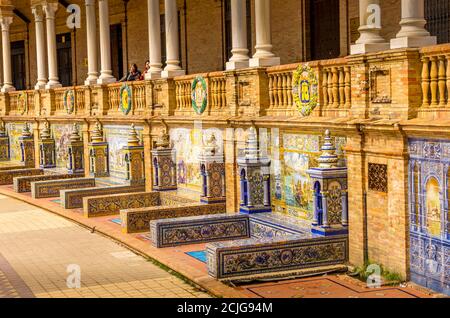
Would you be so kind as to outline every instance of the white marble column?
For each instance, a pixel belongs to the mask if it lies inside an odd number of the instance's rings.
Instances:
[[[178,19],[177,0],[165,0],[165,16],[166,38],[166,53],[167,57],[166,66],[162,74],[162,78],[168,78],[172,77],[185,75],[185,71],[181,69],[180,65],[179,46],[179,38]]]
[[[101,65],[101,74],[97,82],[99,84],[104,84],[113,83],[117,81],[112,74],[111,57],[110,29],[109,16],[109,7],[108,0],[99,0],[99,13],[100,43]]]
[[[15,89],[13,85],[12,78],[11,58],[10,35],[10,26],[13,20],[13,16],[6,16],[4,17],[0,17],[0,21],[2,34],[2,41],[3,63],[3,78],[4,80],[1,92],[5,92],[14,91]]]
[[[231,0],[232,29],[232,56],[229,62],[226,63],[226,70],[235,70],[248,67],[249,65],[249,50],[247,46],[247,20],[246,5],[246,1],[238,0]]]
[[[32,8],[32,10],[35,19],[36,37],[36,47],[37,69],[37,82],[35,86],[35,90],[44,89],[47,83],[46,56],[46,51],[44,19],[44,14],[42,6],[36,6]]]
[[[98,49],[97,34],[96,17],[95,0],[85,0],[86,12],[86,20],[87,42],[88,64],[88,76],[85,82],[85,85],[89,85],[96,84],[98,80]]]
[[[424,0],[401,0],[402,17],[400,23],[401,29],[395,38],[391,40],[391,49],[404,48],[417,48],[437,44],[437,39],[435,36],[431,36],[429,32],[425,29],[426,22],[425,17]]]
[[[161,36],[160,17],[160,13],[159,0],[148,0],[148,21],[149,41],[150,71],[145,75],[145,79],[153,79],[160,78],[162,70],[161,53]]]
[[[45,88],[49,89],[63,86],[59,83],[58,71],[57,54],[56,37],[55,20],[56,12],[58,9],[58,3],[47,3],[43,6],[46,17],[47,41],[48,68],[49,80]]]
[[[255,0],[255,14],[256,36],[256,45],[255,47],[256,51],[249,63],[250,67],[266,67],[278,65],[280,64],[280,58],[275,56],[272,50],[273,46],[271,40],[271,21],[270,0]]]
[[[351,54],[362,54],[379,51],[388,50],[389,48],[389,43],[384,38],[380,36],[381,26],[381,13],[380,0],[359,0],[360,24],[359,30],[360,36],[355,45],[351,45]]]

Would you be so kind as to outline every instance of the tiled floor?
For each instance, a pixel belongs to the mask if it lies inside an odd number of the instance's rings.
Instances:
[[[55,215],[17,200],[0,195],[0,298],[5,297],[181,297],[185,298],[196,297],[208,297],[206,293],[201,292],[183,281],[112,241]],[[68,289],[66,281],[70,274],[67,267],[73,264],[81,269],[81,289]]]

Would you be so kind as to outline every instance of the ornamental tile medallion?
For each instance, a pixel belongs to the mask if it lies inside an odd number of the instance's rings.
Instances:
[[[67,114],[71,115],[74,112],[75,108],[75,95],[73,90],[67,90],[64,92],[63,101],[64,107],[67,113]]]
[[[304,116],[309,116],[316,107],[318,103],[319,98],[318,91],[318,78],[316,73],[309,65],[305,64],[306,65],[300,65],[297,69],[293,74],[293,90],[294,100],[300,112]]]
[[[28,97],[26,92],[20,92],[18,96],[17,97],[17,108],[20,115],[23,115],[28,112]]]
[[[195,78],[192,84],[192,106],[195,112],[199,115],[203,114],[206,108],[208,103],[207,96],[207,84],[205,80],[202,76],[200,76]]]
[[[124,115],[128,115],[132,109],[132,92],[131,87],[124,83],[120,89],[120,109]]]

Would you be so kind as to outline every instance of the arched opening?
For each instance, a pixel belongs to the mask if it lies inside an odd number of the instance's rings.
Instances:
[[[203,196],[206,197],[207,197],[207,179],[206,168],[204,164],[203,165],[202,163],[201,168],[202,186]]]
[[[316,182],[314,185],[314,194],[315,212],[314,210],[315,216],[315,220],[317,220],[317,225],[321,226],[322,224],[323,226],[323,209],[322,200],[321,187],[320,182]]]
[[[155,186],[159,186],[159,169],[158,162],[157,158],[154,158],[153,164],[154,170],[154,184]]]
[[[241,188],[241,206],[247,206],[248,204],[248,182],[245,169],[242,169],[240,174]]]
[[[438,238],[441,234],[441,205],[439,189],[440,189],[439,183],[437,179],[432,176],[428,181],[426,185],[426,223],[427,229],[429,234]]]
[[[417,227],[415,228],[419,228],[420,224],[420,212],[419,191],[419,167],[417,163],[414,164],[413,177],[413,183],[414,199],[414,203],[413,210],[414,208],[413,215],[413,224]]]

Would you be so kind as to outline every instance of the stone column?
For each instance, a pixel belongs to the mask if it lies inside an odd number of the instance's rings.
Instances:
[[[42,6],[36,6],[32,8],[32,10],[35,19],[36,37],[36,44],[37,66],[37,82],[35,86],[35,90],[44,89],[47,83],[46,57],[45,38],[44,15]]]
[[[322,214],[322,227],[325,228],[329,228],[328,207],[327,206],[327,198],[328,194],[326,193],[322,193]]]
[[[3,86],[0,92],[5,92],[14,91],[15,89],[13,85],[12,78],[11,56],[10,37],[10,26],[13,20],[13,16],[0,16],[0,20],[2,35],[2,41],[3,63],[3,73],[4,79]]]
[[[229,61],[226,65],[226,70],[235,70],[248,67],[249,65],[249,50],[247,46],[247,22],[246,5],[246,1],[238,0],[231,0],[232,28],[232,56]]]
[[[101,74],[97,82],[99,84],[104,84],[113,83],[117,81],[112,74],[111,57],[110,29],[109,16],[108,0],[99,0],[99,13],[100,43],[101,65]]]
[[[346,190],[343,190],[341,199],[342,201],[342,222],[341,222],[343,226],[348,226],[348,195]]]
[[[379,51],[388,50],[389,48],[389,44],[384,38],[380,36],[381,26],[381,15],[380,0],[359,0],[360,22],[360,26],[359,30],[360,36],[355,45],[351,45],[351,54],[362,54]]]
[[[96,84],[98,80],[98,51],[97,32],[96,19],[95,0],[85,0],[86,12],[86,19],[87,41],[88,65],[88,76],[85,82],[85,85],[89,85]]]
[[[48,68],[49,80],[45,87],[48,89],[55,88],[62,86],[59,81],[58,73],[57,52],[56,39],[55,18],[56,12],[58,9],[58,2],[53,2],[51,3],[47,3],[43,6],[46,17],[47,41]]]
[[[161,53],[161,36],[160,17],[160,13],[159,0],[148,0],[148,22],[149,42],[150,68],[150,72],[145,75],[145,79],[153,79],[160,78],[162,70]]]
[[[165,0],[165,15],[166,37],[166,51],[167,57],[166,66],[162,74],[162,78],[168,78],[172,77],[185,75],[185,71],[181,69],[180,65],[179,48],[178,20],[177,1],[175,0]]]
[[[255,0],[255,13],[256,35],[256,47],[255,45],[256,52],[253,56],[249,63],[250,67],[266,67],[278,65],[281,63],[280,58],[275,56],[272,52],[271,33],[271,23],[270,4],[270,0]]]
[[[402,17],[400,23],[401,29],[396,38],[391,40],[391,49],[404,48],[416,48],[433,45],[437,44],[437,38],[434,36],[430,36],[430,33],[425,28],[426,21],[425,18],[424,0],[401,0]]]

